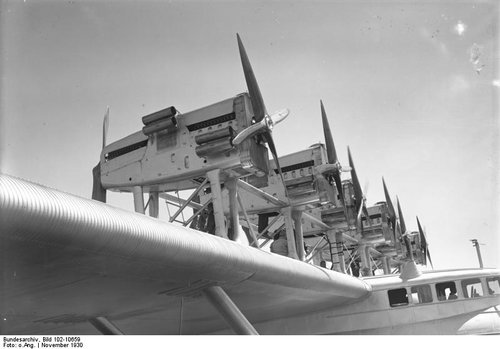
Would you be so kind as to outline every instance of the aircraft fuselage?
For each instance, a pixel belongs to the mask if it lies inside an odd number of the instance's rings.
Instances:
[[[277,319],[255,324],[255,328],[262,334],[341,334],[358,335],[362,334],[373,335],[377,334],[386,335],[392,334],[409,335],[423,334],[427,335],[440,334],[485,334],[500,333],[500,293],[500,271],[495,269],[468,269],[458,270],[427,272],[416,278],[409,280],[403,280],[397,275],[386,275],[362,278],[373,289],[369,296],[356,303],[293,317]],[[456,291],[457,299],[450,298],[452,290]]]

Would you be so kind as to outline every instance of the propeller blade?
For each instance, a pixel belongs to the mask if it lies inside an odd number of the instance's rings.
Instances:
[[[419,221],[418,216],[416,218],[419,232],[420,240],[420,249],[423,254],[423,264],[426,265],[427,261],[427,248],[426,239],[423,230]]]
[[[100,162],[92,169],[93,178],[92,199],[97,201],[106,202],[106,191],[107,190],[102,187],[101,178],[101,171]]]
[[[394,207],[387,188],[384,178],[382,177],[384,192],[387,205],[389,213],[389,217],[391,221],[392,226],[393,230],[395,227],[396,215]]]
[[[274,126],[283,121],[289,114],[290,110],[286,108],[276,112],[269,116],[272,121],[272,125]]]
[[[367,222],[370,227],[372,227],[372,222],[367,209],[366,205],[364,205],[362,206],[363,210],[363,214],[365,215]]]
[[[397,221],[396,224],[395,235],[397,240],[401,241],[402,240],[402,236],[401,227],[399,221]]]
[[[362,232],[363,230],[362,219],[361,219],[363,208],[363,206],[361,206],[358,211],[357,214],[356,219],[356,223],[359,231]]]
[[[395,221],[393,231],[394,242],[396,243],[398,239],[397,232],[398,223],[399,222]]]
[[[255,76],[246,52],[240,37],[237,33],[237,38],[241,61],[249,94],[251,98],[251,102],[254,115],[256,122],[260,122],[264,118],[267,113],[261,93]]]
[[[333,164],[337,165],[339,163],[331,131],[326,113],[324,107],[322,100],[320,100],[320,105],[321,109],[322,119],[325,141],[326,150],[329,164]],[[340,171],[338,170],[333,173],[333,176],[338,193],[343,206],[345,206],[343,190],[341,180]],[[340,166],[337,167],[340,169]]]
[[[399,220],[396,223],[395,235],[396,241],[400,242],[396,244],[396,248],[398,249],[398,253],[401,252],[402,254],[403,250],[401,244],[405,243],[404,239],[406,238],[402,232]]]
[[[421,240],[421,244],[424,248],[427,244],[426,237],[419,220],[417,215],[416,219]]]
[[[400,205],[399,199],[397,196],[397,203],[399,219],[402,232],[403,235],[406,234],[407,229],[405,224],[404,219]]]
[[[417,223],[421,239],[421,249],[423,250],[424,256],[424,265],[427,265],[427,260],[429,260],[429,264],[430,262],[432,269],[433,267],[432,260],[431,259],[427,241],[425,231],[423,230],[417,215],[416,220],[417,218]]]
[[[413,257],[409,235],[407,231],[405,223],[400,204],[399,199],[397,196],[397,203],[399,219],[401,231],[401,234],[407,249],[408,257],[413,261]]]
[[[270,116],[269,116],[273,124],[269,126],[265,118],[260,121],[246,128],[239,133],[234,137],[232,141],[233,145],[238,145],[248,138],[260,133],[267,132],[271,129],[277,124],[284,120],[289,114],[289,109],[284,109],[277,112]]]
[[[339,172],[335,172],[333,175],[333,180],[334,178],[335,183],[342,206],[345,206],[345,201],[344,196],[341,179],[340,174]]]
[[[349,146],[348,148],[348,153],[349,165],[351,168],[351,177],[354,189],[355,198],[356,204],[356,211],[359,211],[360,209],[363,205],[363,195],[361,187],[357,175],[352,158]]]
[[[264,133],[263,135],[267,143],[272,154],[278,171],[282,181],[286,197],[288,197],[288,194],[283,175],[282,170],[280,166],[279,161],[274,142],[272,138],[271,132],[269,131],[268,133]]]
[[[417,224],[419,232],[421,236],[422,241],[425,245],[426,242],[423,230],[420,223],[418,216],[416,216]]]
[[[328,162],[331,164],[335,164],[339,161],[338,160],[332,134],[326,114],[322,100],[320,100],[320,104],[322,116],[322,120],[325,140],[326,149],[328,158]]]
[[[93,178],[92,199],[103,202],[106,202],[106,189],[102,187],[101,177],[101,173],[100,160],[97,165],[93,168],[92,173]],[[109,124],[109,107],[108,105],[105,115],[103,119],[102,138],[102,147],[103,149],[106,145],[107,136]]]
[[[384,192],[386,202],[388,210],[389,218],[389,222],[391,227],[394,232],[394,237],[396,238],[395,230],[396,228],[396,223],[397,219],[395,211],[394,206],[390,197],[384,178],[382,177]]]
[[[107,136],[109,125],[109,106],[108,106],[103,120],[103,124],[102,147],[103,149],[106,145]]]
[[[248,138],[253,136],[259,133],[263,130],[267,130],[267,126],[265,120],[266,119],[264,119],[259,122],[252,125],[244,129],[240,132],[233,138],[232,143],[234,145],[238,145]]]
[[[426,250],[427,253],[427,257],[431,266],[432,269],[434,269],[430,254],[428,247]]]
[[[413,260],[413,256],[411,247],[411,243],[408,235],[406,234],[403,235],[404,242],[406,246],[407,252],[407,256],[412,260]]]
[[[365,215],[365,216],[367,219],[368,224],[372,227],[372,224],[371,219],[368,212],[366,204],[366,196],[365,196],[368,192],[368,182],[366,182],[364,187],[363,194],[364,192],[363,199],[363,212]]]
[[[237,38],[240,56],[247,86],[250,97],[255,120],[257,124],[262,124],[266,126],[257,126],[248,133],[254,134],[264,129],[266,129],[262,134],[262,138],[267,143],[275,161],[277,169],[280,175],[284,187],[285,195],[288,197],[287,189],[285,183],[283,174],[279,162],[274,142],[272,138],[272,129],[274,125],[274,119],[268,115],[257,81],[239,34],[237,34]],[[285,119],[288,114],[288,110],[283,110],[272,116],[276,119],[276,123],[278,123]],[[236,139],[237,142],[241,142],[241,139]],[[244,139],[249,136],[248,134],[246,137],[241,136]]]

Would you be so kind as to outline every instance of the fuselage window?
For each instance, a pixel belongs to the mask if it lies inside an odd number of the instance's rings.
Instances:
[[[457,291],[456,287],[455,282],[451,281],[448,282],[436,283],[436,291],[438,300],[441,301],[457,299]]]
[[[389,289],[388,294],[390,305],[391,307],[395,307],[408,305],[408,296],[405,288],[402,288],[398,289],[390,290]]]
[[[429,303],[433,302],[431,289],[430,285],[418,285],[420,286],[415,286],[411,287],[411,290],[412,300],[414,304],[425,303]]]
[[[496,295],[500,294],[500,277],[490,277],[492,278],[487,278],[488,289],[488,293],[489,295],[498,294]]]
[[[471,298],[480,297],[484,295],[480,279],[479,278],[475,278],[473,279],[469,279],[465,280],[461,280],[463,293],[465,298]]]

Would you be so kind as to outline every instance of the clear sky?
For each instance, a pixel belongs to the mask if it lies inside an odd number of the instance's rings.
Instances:
[[[1,1],[1,93],[0,156],[2,172],[89,198],[92,184],[91,169],[98,162],[101,145],[101,125],[106,106],[110,106],[109,142],[141,129],[141,116],[174,105],[183,113],[246,91],[235,35],[240,33],[251,61],[269,111],[290,108],[291,115],[274,130],[274,138],[279,154],[287,154],[323,140],[319,101],[324,101],[341,163],[347,164],[346,146],[350,146],[362,185],[368,183],[368,204],[384,200],[381,179],[384,175],[392,197],[399,196],[408,228],[416,230],[416,214],[426,229],[434,265],[438,268],[475,267],[478,260],[469,239],[479,239],[485,266],[499,267],[500,190],[498,93],[500,85],[498,43],[499,6],[496,1],[460,2],[400,2],[280,1],[114,2],[34,1]],[[133,208],[132,198],[125,194],[113,194],[109,199],[112,204]]]

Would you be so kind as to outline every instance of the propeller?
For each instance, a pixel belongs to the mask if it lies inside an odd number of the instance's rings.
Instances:
[[[101,171],[100,160],[92,171],[93,178],[92,199],[97,201],[106,202],[106,189],[102,187],[101,176]],[[109,124],[109,107],[108,107],[103,120],[102,147],[103,149],[106,145],[106,141]]]
[[[406,235],[402,233],[402,229],[399,220],[396,222],[395,234],[400,243],[404,242],[406,247],[407,251],[411,251],[411,247],[410,242]],[[413,259],[410,253],[409,252],[407,256],[409,256],[413,261]]]
[[[403,237],[401,231],[401,227],[399,221],[396,221],[396,226],[395,231],[396,239],[400,241],[400,243],[403,239]]]
[[[405,244],[407,249],[408,257],[412,260],[413,260],[413,256],[409,237],[402,212],[398,196],[397,198],[397,202],[398,212],[400,227],[400,233],[403,240]]]
[[[342,184],[340,174],[342,168],[338,159],[331,131],[326,113],[324,107],[322,100],[320,100],[320,105],[321,109],[322,119],[325,141],[327,155],[329,164],[333,164],[335,167],[332,176],[335,182],[335,184],[343,206],[345,206],[343,190],[342,189]]]
[[[387,205],[389,213],[389,220],[392,228],[395,232],[396,215],[394,207],[387,188],[384,178],[382,177],[384,192]]]
[[[102,148],[104,148],[106,146],[107,136],[109,125],[109,107],[108,105],[104,118],[103,117],[102,143]]]
[[[351,177],[354,189],[355,200],[356,204],[357,219],[358,225],[363,226],[360,224],[361,220],[361,214],[363,213],[371,226],[371,222],[366,205],[366,199],[363,194],[360,184],[351,155],[350,149],[348,146],[348,153],[349,165],[351,169]]]
[[[398,196],[397,199],[398,214],[400,223],[400,224],[403,236],[407,232],[405,223],[401,208]]]
[[[421,250],[423,251],[424,257],[424,265],[427,265],[427,259],[428,259],[430,263],[432,268],[433,268],[433,266],[429,251],[425,232],[424,231],[417,216],[416,218],[420,236],[421,244]]]
[[[237,34],[237,39],[241,60],[246,82],[251,101],[255,123],[243,130],[235,136],[232,142],[236,145],[240,144],[246,139],[253,136],[261,135],[263,141],[267,143],[275,161],[276,167],[284,185],[284,179],[279,162],[275,145],[272,136],[272,131],[275,125],[282,121],[287,117],[289,113],[288,109],[284,109],[271,115],[268,114],[254,73],[239,34]]]

